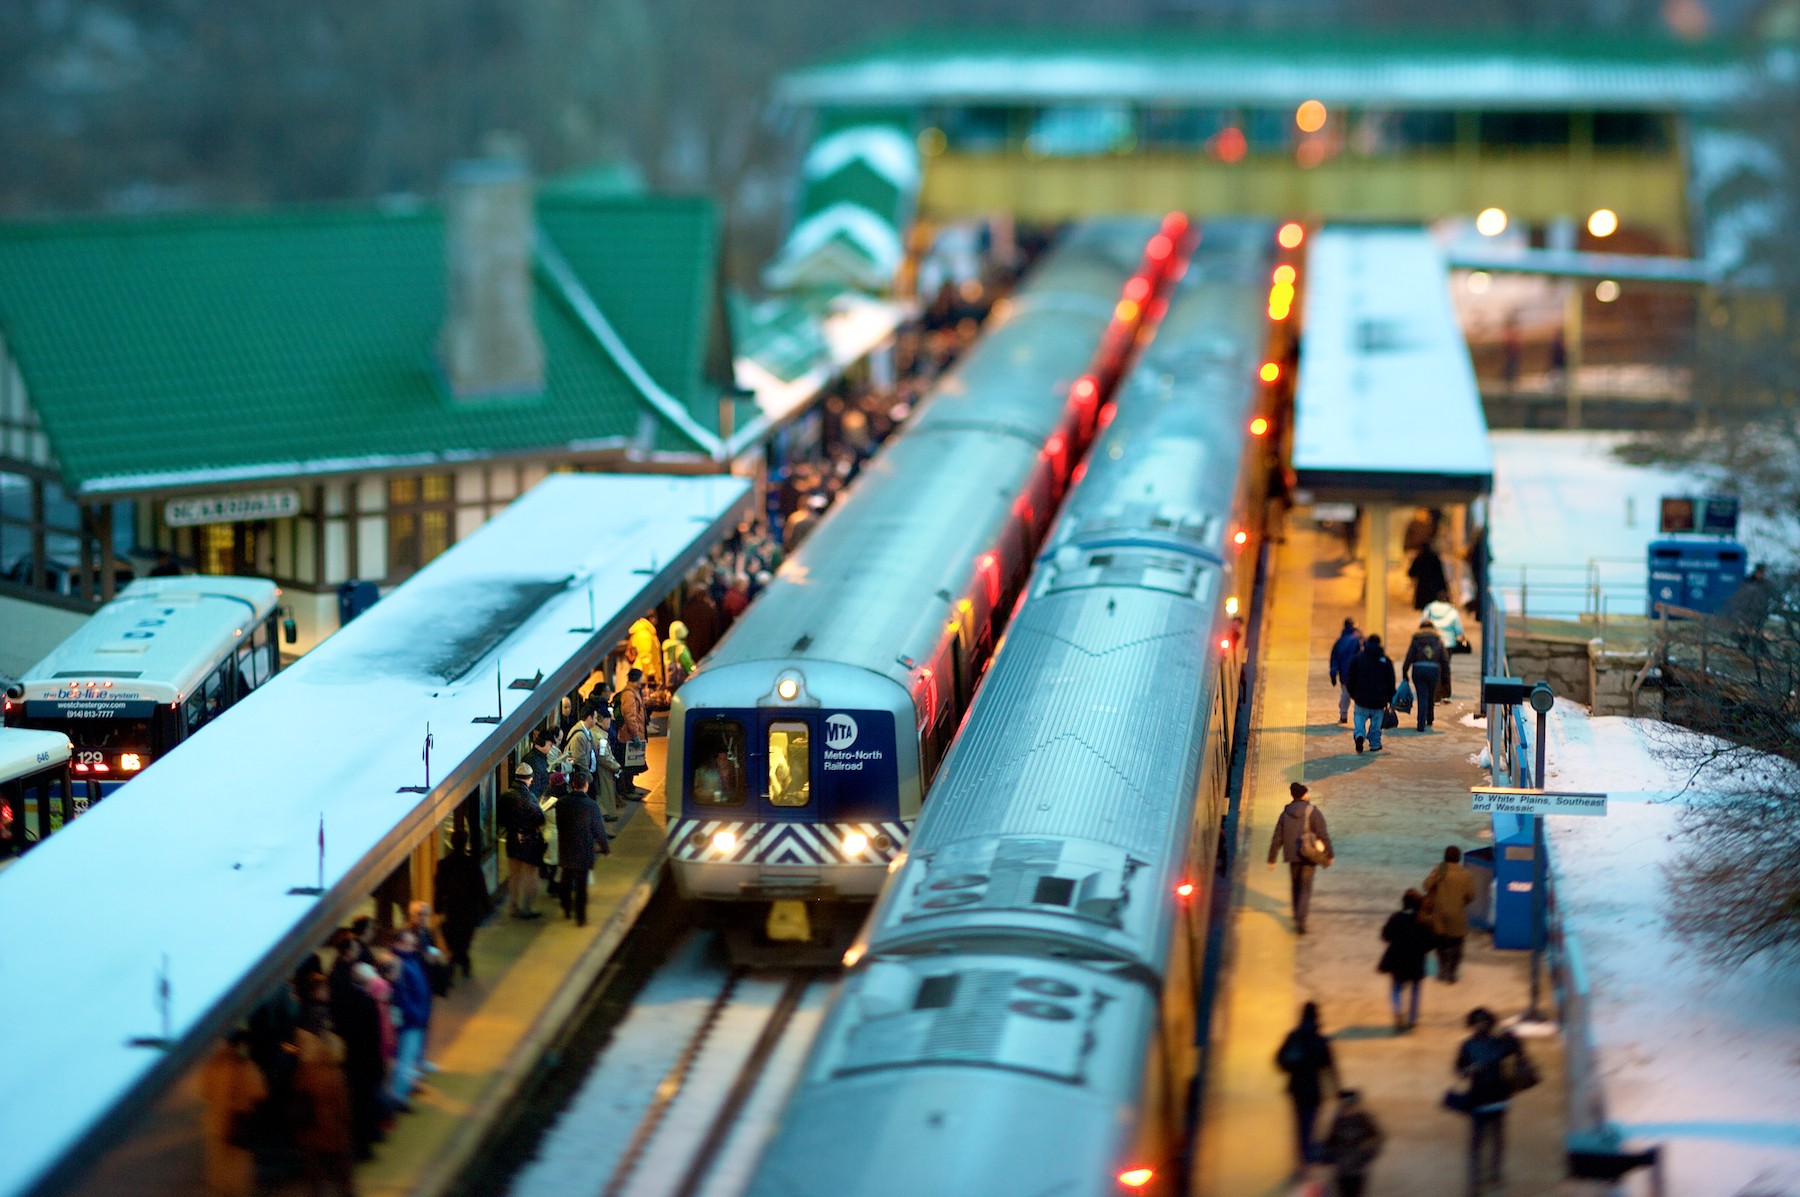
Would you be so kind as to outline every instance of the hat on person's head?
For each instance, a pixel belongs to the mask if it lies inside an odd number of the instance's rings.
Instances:
[[[521,762],[514,769],[513,776],[518,779],[528,779],[532,777],[534,772],[532,767],[529,763]]]
[[[1344,630],[1352,630],[1355,626],[1355,622],[1353,617],[1345,617],[1343,624]]]
[[[1309,792],[1308,787],[1297,781],[1291,783],[1289,788],[1291,797],[1296,800],[1302,799]]]

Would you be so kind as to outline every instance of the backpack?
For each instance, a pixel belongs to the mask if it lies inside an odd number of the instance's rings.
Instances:
[[[621,725],[625,718],[623,699],[626,689],[622,688],[611,697],[611,709],[614,720]]]

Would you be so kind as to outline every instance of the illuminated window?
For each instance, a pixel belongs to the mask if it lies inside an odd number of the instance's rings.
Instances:
[[[447,473],[416,477],[396,477],[388,480],[388,581],[400,581],[421,568],[449,547],[453,539],[454,500],[454,478]]]
[[[807,724],[800,721],[776,721],[769,725],[768,741],[769,797],[772,805],[784,807],[800,807],[810,802],[810,736]]]

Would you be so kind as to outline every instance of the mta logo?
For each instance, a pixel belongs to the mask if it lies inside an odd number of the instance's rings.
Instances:
[[[826,721],[826,742],[828,747],[835,750],[844,750],[850,748],[856,741],[858,734],[858,727],[854,719],[846,714],[838,713],[828,717]]]

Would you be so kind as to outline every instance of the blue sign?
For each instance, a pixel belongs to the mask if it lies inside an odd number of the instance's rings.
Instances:
[[[1647,614],[1653,618],[1658,616],[1660,607],[1672,607],[1705,614],[1714,614],[1722,610],[1746,574],[1747,552],[1741,544],[1730,540],[1683,540],[1652,541],[1648,547],[1649,588]]]
[[[821,816],[828,818],[898,818],[898,759],[892,713],[884,711],[837,711],[825,715],[815,792],[821,797]]]

